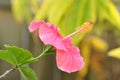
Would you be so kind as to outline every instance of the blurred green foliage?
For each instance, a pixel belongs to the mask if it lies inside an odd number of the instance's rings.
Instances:
[[[82,24],[85,22],[90,20],[94,22],[94,23],[98,22],[99,23],[103,22],[104,20],[108,20],[110,22],[116,27],[119,29],[120,29],[120,17],[118,12],[116,8],[113,3],[109,0],[44,0],[40,2],[41,1],[35,0],[13,0],[11,1],[12,5],[12,10],[16,20],[20,23],[21,23],[27,20],[28,24],[33,20],[42,20],[44,19],[51,23],[53,23],[59,26],[61,32],[64,36],[69,34],[76,30]],[[82,33],[78,35],[77,34],[73,41],[76,44],[82,39],[85,34],[86,33]]]
[[[104,33],[110,30],[111,31],[112,29],[112,33],[115,34],[116,41],[118,44],[119,47],[120,45],[120,33],[119,35],[120,27],[120,17],[119,13],[117,9],[111,0],[11,0],[12,7],[12,11],[15,18],[18,23],[22,23],[26,22],[29,24],[32,20],[36,21],[37,20],[43,20],[43,19],[51,23],[53,23],[60,27],[60,32],[65,36],[73,32],[78,28],[85,22],[89,21],[90,20],[94,22],[94,25],[92,29],[91,27],[91,31],[87,32],[83,32],[75,36],[74,35],[73,43],[79,46],[82,42],[82,46],[80,46],[81,52],[81,53],[85,59],[86,66],[81,74],[81,71],[79,76],[81,75],[83,79],[87,75],[89,64],[90,64],[90,57],[93,52],[90,50],[94,49],[99,52],[103,51],[104,53],[109,47],[105,41],[100,38]],[[96,73],[99,75],[103,73],[100,68],[102,67],[96,68],[99,66],[93,66],[91,67],[95,67]],[[93,65],[98,65],[100,64],[95,64],[99,62],[99,57],[98,60],[91,60],[92,61],[93,61],[92,63],[96,63]],[[92,38],[90,37],[92,34],[97,35],[97,37],[93,36]],[[95,56],[97,55],[93,55],[93,57]],[[78,44],[79,42],[80,44]],[[118,50],[117,52],[119,52]],[[97,62],[93,62],[95,61]],[[101,64],[100,66],[102,66]],[[101,77],[100,75],[99,77]],[[119,54],[120,56],[120,53]],[[98,55],[97,56],[98,58]],[[79,77],[78,78],[79,80]]]

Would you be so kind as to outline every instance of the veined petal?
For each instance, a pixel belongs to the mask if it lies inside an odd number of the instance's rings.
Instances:
[[[66,46],[67,50],[61,50],[57,49],[56,52],[57,52],[56,55],[57,67],[61,70],[69,73],[78,71],[79,70],[83,68],[84,64],[84,62],[82,56],[80,56],[80,52],[78,48],[74,46],[72,46],[71,41],[71,39],[69,38],[64,41],[64,45]]]
[[[70,73],[73,72],[75,72],[83,68],[84,64],[83,58],[80,56],[80,53],[76,47],[73,47],[68,50],[67,51],[63,50],[57,50],[56,56],[57,66],[60,70]]]
[[[29,31],[32,32],[38,29],[39,29],[40,25],[45,22],[43,21],[39,22],[35,21],[33,23],[32,21],[30,25],[29,26]]]
[[[40,39],[44,42],[44,44],[48,45],[46,44],[52,45],[57,49],[65,49],[65,48],[62,42],[63,37],[60,35],[58,30],[60,29],[56,28],[58,27],[53,24],[49,24],[45,22],[41,24],[39,30],[39,35]]]

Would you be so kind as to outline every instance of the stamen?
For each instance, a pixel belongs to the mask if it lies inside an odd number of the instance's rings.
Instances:
[[[65,37],[64,39],[74,36],[76,34],[80,33],[80,32],[85,30],[89,28],[88,27],[92,25],[94,23],[92,21],[88,21],[86,24],[82,25],[84,27],[82,27],[76,31]]]

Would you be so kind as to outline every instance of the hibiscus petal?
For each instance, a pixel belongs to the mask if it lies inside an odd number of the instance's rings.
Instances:
[[[84,62],[82,56],[80,56],[80,52],[78,48],[74,46],[72,46],[71,39],[69,38],[64,41],[63,42],[67,49],[68,50],[61,50],[57,49],[56,52],[57,52],[56,55],[57,67],[61,70],[69,73],[78,71],[79,70],[83,68],[84,64]]]
[[[65,48],[62,42],[62,36],[59,34],[58,29],[54,24],[49,24],[45,22],[43,22],[40,26],[39,31],[39,35],[40,39],[44,42],[44,44],[48,45],[46,44],[53,45],[55,48],[60,49],[64,49]]]
[[[32,32],[38,29],[39,29],[40,26],[44,21],[39,22],[35,21],[36,22],[31,22],[31,25],[30,23],[29,28],[30,32]]]
[[[81,57],[79,52],[77,48],[75,47],[70,48],[68,51],[61,50],[57,50],[56,56],[57,66],[60,70],[64,71],[69,73],[78,71],[79,70],[82,68],[83,68],[84,64],[83,58]]]

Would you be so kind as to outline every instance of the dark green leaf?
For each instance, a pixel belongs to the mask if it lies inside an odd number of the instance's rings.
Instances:
[[[26,80],[38,80],[36,75],[34,71],[30,68],[27,66],[20,66],[19,70],[20,72]]]
[[[31,53],[28,51],[21,48],[15,47],[17,46],[13,46],[5,45],[5,46],[9,52],[10,55],[11,53],[12,57],[14,57],[17,63],[14,65],[18,65],[28,62],[30,60],[35,59],[32,57],[32,53]]]
[[[16,63],[17,65],[17,62],[14,56],[10,53],[9,52],[8,50],[0,50],[0,59],[4,60],[10,63],[15,66]]]

